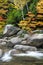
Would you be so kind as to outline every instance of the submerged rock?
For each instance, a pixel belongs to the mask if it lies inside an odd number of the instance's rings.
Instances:
[[[23,45],[16,45],[15,44],[14,49],[25,51],[36,51],[38,49],[35,47]]]

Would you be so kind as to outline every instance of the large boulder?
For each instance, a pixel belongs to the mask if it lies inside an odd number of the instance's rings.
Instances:
[[[3,35],[8,36],[15,34],[20,30],[18,27],[14,27],[13,25],[9,24],[5,26],[3,33]]]
[[[38,47],[43,44],[43,34],[33,34],[31,37],[31,42],[30,44],[28,40],[28,43],[29,45]]]
[[[15,44],[14,49],[25,51],[36,51],[38,49],[35,47],[23,45],[16,45]]]

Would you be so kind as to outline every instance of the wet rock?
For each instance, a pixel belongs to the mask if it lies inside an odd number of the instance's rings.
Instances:
[[[22,41],[29,39],[30,41],[31,36],[28,34],[23,34],[20,36],[18,37],[22,39]]]
[[[14,44],[18,44],[23,40],[21,38],[17,37],[12,37],[14,38],[10,39],[10,42]]]
[[[10,42],[9,41],[6,45],[7,48],[13,48],[14,46],[15,45]]]
[[[5,39],[0,39],[0,45],[6,45],[6,39],[4,38]]]
[[[23,45],[16,45],[15,44],[14,49],[25,51],[36,51],[38,49],[35,47]]]
[[[33,41],[29,44],[33,46],[40,47],[43,43],[43,39],[36,39],[32,40]]]
[[[40,39],[38,40],[43,39],[43,34],[33,34],[31,38],[32,39]]]
[[[36,34],[32,35],[31,39],[31,43],[29,45],[33,46],[37,46],[38,47],[43,44],[43,34]],[[28,42],[29,44],[29,41]]]
[[[27,41],[25,40],[20,43],[22,44],[27,44]]]
[[[3,52],[1,48],[0,51],[0,57],[2,57]]]
[[[6,45],[6,42],[1,42],[0,45]]]
[[[29,34],[25,34],[24,37],[24,39],[28,39],[29,38],[30,40],[30,35]]]
[[[8,52],[10,52],[10,56],[11,55],[22,53],[23,52],[15,49],[13,49]]]
[[[35,31],[31,31],[34,33],[43,33],[43,30],[33,30]]]
[[[21,30],[16,34],[18,35],[22,35],[24,31],[22,30]]]
[[[8,36],[16,34],[20,29],[16,27],[12,26],[14,25],[9,24],[5,26],[3,34],[4,36]]]
[[[17,34],[19,36],[23,34],[28,34],[28,32],[24,30],[20,30]]]

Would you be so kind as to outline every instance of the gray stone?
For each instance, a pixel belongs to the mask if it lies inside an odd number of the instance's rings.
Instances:
[[[29,39],[30,41],[31,37],[29,34],[23,34],[23,37],[19,37],[23,40],[25,40]]]
[[[24,30],[20,30],[17,34],[17,35],[28,34],[28,32]]]
[[[25,40],[20,43],[22,44],[27,44],[27,41]]]
[[[14,46],[15,45],[10,42],[9,41],[6,45],[7,48],[13,48]]]
[[[31,37],[32,41],[34,39],[40,39],[38,40],[43,39],[43,34],[33,34]]]
[[[6,42],[1,42],[0,45],[6,45]]]
[[[25,51],[36,51],[38,49],[35,47],[23,45],[16,45],[15,44],[14,49]]]
[[[22,39],[18,37],[15,37],[11,39],[10,38],[10,42],[14,44],[17,44],[21,42],[22,40]]]
[[[13,49],[8,52],[10,52],[10,56],[11,55],[22,53],[23,52],[15,49]]]
[[[43,30],[33,30],[35,31],[31,31],[34,33],[43,33]]]
[[[18,35],[22,35],[24,31],[22,30],[21,30],[16,34]]]
[[[28,39],[29,38],[30,40],[30,35],[29,34],[25,34],[24,37],[24,39]]]
[[[43,44],[43,34],[35,34],[31,36],[31,43],[29,43],[29,42],[28,40],[29,45],[34,46],[39,46]]]
[[[3,35],[8,36],[15,34],[21,29],[13,26],[14,25],[9,24],[5,26],[3,33]]]

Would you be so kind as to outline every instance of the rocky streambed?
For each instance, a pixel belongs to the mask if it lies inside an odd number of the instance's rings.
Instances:
[[[4,30],[3,33],[3,37],[0,38],[0,64],[3,65],[7,65],[7,63],[10,63],[8,65],[11,65],[13,62],[13,65],[14,65],[14,61],[15,63],[15,65],[20,65],[18,64],[22,65],[21,64],[23,65],[27,65],[25,64],[26,62],[27,64],[28,65],[33,65],[30,63],[42,63],[43,65],[43,34],[39,33],[35,33],[31,35],[27,32],[24,30],[18,29],[20,28],[15,27],[12,25],[6,25]],[[43,32],[43,30],[40,30],[40,32]],[[22,63],[23,63],[24,64],[22,64]]]

